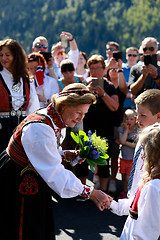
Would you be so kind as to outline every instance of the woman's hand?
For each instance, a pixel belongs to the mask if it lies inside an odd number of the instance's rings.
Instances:
[[[102,212],[105,209],[110,209],[110,205],[113,199],[113,198],[100,190],[97,190],[93,189],[93,193],[92,193],[90,198],[98,207]]]
[[[71,162],[75,160],[74,159],[78,156],[79,156],[80,150],[68,150],[66,151],[65,151],[64,155],[65,159],[67,162]],[[86,160],[87,159],[81,159],[77,162],[80,164]]]

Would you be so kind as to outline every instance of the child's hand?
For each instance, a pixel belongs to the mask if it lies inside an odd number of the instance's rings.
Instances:
[[[126,129],[124,130],[129,130],[129,124],[128,126],[127,122],[123,122],[122,126]]]

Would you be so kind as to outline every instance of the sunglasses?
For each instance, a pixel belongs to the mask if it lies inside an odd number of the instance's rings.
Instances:
[[[153,52],[154,51],[154,47],[147,47],[149,48],[146,47],[142,49],[144,50],[142,51],[146,52],[148,50]]]
[[[38,48],[42,48],[47,49],[49,47],[47,45],[43,45],[38,43],[34,45],[36,46],[34,47]]]
[[[65,55],[65,52],[58,52],[56,55],[58,56],[59,55]]]
[[[109,50],[113,52],[113,51],[117,51],[116,50],[115,48],[106,48],[106,51],[110,51]]]
[[[134,56],[132,57],[137,57],[139,55],[133,54],[128,54],[128,57]]]
[[[117,68],[110,68],[109,71],[114,72],[112,71],[118,72],[120,70]]]

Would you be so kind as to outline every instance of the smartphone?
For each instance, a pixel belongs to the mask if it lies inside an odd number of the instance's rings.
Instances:
[[[52,57],[51,52],[40,52],[40,55],[41,53],[44,57],[47,63],[48,63],[49,59]]]
[[[62,35],[61,40],[61,45],[63,48],[67,48],[68,44],[68,37],[66,35]]]
[[[118,59],[122,59],[122,52],[120,51],[118,52],[113,52],[113,58],[117,59],[115,60],[118,61]]]
[[[92,81],[92,87],[99,86],[104,89],[104,79],[102,78],[93,78],[91,79]]]
[[[144,57],[144,63],[147,67],[150,63],[151,64],[156,67],[157,67],[157,54],[149,55],[150,54],[145,54]]]

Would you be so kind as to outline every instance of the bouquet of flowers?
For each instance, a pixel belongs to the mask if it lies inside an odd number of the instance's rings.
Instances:
[[[71,136],[75,142],[76,142],[79,147],[80,151],[79,155],[76,160],[75,161],[76,165],[78,163],[77,159],[79,160],[81,157],[81,159],[85,158],[89,165],[92,172],[95,172],[95,168],[96,164],[99,165],[106,165],[108,164],[106,160],[107,159],[109,158],[108,153],[107,155],[108,144],[106,139],[105,138],[101,138],[95,134],[97,133],[95,132],[94,131],[93,135],[91,131],[88,131],[88,137],[87,134],[85,132],[80,130],[78,134],[73,134],[75,133],[71,132]],[[72,166],[74,166],[74,160]]]

